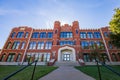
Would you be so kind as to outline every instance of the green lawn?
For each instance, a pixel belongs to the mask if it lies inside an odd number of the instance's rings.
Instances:
[[[10,80],[31,80],[31,77],[33,69],[34,66],[29,66],[29,67],[18,73],[9,79]],[[41,77],[56,69],[58,67],[54,67],[42,66],[36,66],[36,68],[34,76],[34,80],[37,80]],[[6,76],[15,71],[24,66],[0,66],[0,80],[1,80]]]
[[[81,71],[89,75],[97,80],[99,80],[98,71],[96,66],[84,66],[80,67],[74,67]],[[119,76],[115,74],[109,70],[102,66],[100,66],[100,69],[102,80],[120,80],[120,76]],[[119,72],[120,72],[120,66],[112,66],[113,68],[114,69]]]

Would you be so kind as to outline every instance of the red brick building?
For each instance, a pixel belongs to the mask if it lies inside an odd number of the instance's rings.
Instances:
[[[90,62],[95,60],[91,57],[91,53],[96,50],[99,52],[99,59],[102,61],[120,61],[120,50],[109,43],[109,38],[108,36],[110,32],[109,27],[104,27],[97,29],[80,29],[80,27],[78,21],[75,21],[71,24],[73,25],[64,24],[66,25],[61,25],[59,21],[55,21],[53,29],[35,29],[26,26],[18,27],[13,28],[2,50],[1,51],[0,57],[0,61],[5,62],[21,62],[28,61],[28,59],[32,61],[33,60],[37,59],[40,61],[50,61],[51,59],[55,59],[58,61],[77,61],[78,59],[82,59],[86,62]]]

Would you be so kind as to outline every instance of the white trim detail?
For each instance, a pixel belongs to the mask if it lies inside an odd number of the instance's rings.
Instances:
[[[25,51],[23,55],[23,57],[21,63],[22,65],[24,62],[25,56],[27,53],[27,51],[29,44],[33,31],[33,28],[32,30],[29,37],[28,42],[26,45]]]
[[[60,48],[59,47],[58,54],[58,61],[64,61],[62,59],[62,55],[61,51],[66,49],[71,50],[72,50],[71,56],[72,54],[72,60],[70,61],[76,61],[76,58],[75,49],[71,47],[67,46],[64,47]]]
[[[109,51],[107,47],[107,45],[105,41],[104,37],[102,33],[102,30],[100,28],[101,35],[105,46],[107,53],[108,57],[110,61],[111,62],[112,62]]]

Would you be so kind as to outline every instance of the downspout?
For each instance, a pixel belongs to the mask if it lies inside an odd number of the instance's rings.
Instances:
[[[107,45],[104,37],[101,29],[100,30],[100,31],[103,41],[104,44],[107,52],[107,54],[109,58],[110,62],[112,62],[109,51],[107,47]]]
[[[33,29],[32,30],[29,37],[27,45],[24,53],[23,56],[21,63],[22,65],[24,62],[24,60],[27,53],[26,54],[29,44],[30,40],[32,35]]]

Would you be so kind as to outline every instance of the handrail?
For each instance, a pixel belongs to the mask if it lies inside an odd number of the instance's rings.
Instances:
[[[25,66],[14,72],[10,74],[2,80],[7,80],[8,79],[19,72],[23,70],[34,63],[35,63],[35,67],[38,60],[36,60],[32,62],[26,66]],[[35,70],[35,69],[34,68],[34,70]],[[33,74],[32,73],[32,75],[33,75]]]
[[[120,76],[120,73],[113,69],[112,67],[101,62],[98,62],[108,69],[119,76]]]

